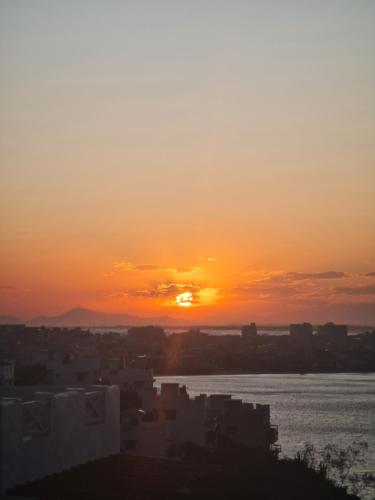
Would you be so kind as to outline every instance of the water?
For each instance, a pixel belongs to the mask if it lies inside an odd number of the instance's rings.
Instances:
[[[369,445],[365,470],[375,473],[375,374],[309,374],[305,375],[291,374],[250,374],[242,375],[171,376],[157,377],[155,385],[159,387],[161,382],[176,382],[186,385],[190,395],[194,396],[201,393],[214,394],[229,394],[246,402],[271,404],[271,418],[273,423],[279,425],[279,443],[282,447],[282,455],[293,456],[306,442],[313,443],[319,450],[328,443],[336,444],[341,447],[345,447],[356,441],[366,441]]]
[[[201,331],[213,336],[234,335],[240,335],[241,331],[240,328],[215,328],[211,327],[209,328],[202,328]],[[289,327],[266,327],[258,326],[258,335],[273,335],[271,336],[289,335]],[[93,333],[98,333],[103,334],[111,332],[115,332],[121,335],[127,335],[128,327],[90,327],[89,330]],[[348,334],[353,335],[366,332],[367,331],[372,331],[375,327],[348,326]],[[182,333],[187,331],[188,327],[183,328],[177,327],[172,328],[168,327],[164,328],[166,335],[170,335],[174,333]]]

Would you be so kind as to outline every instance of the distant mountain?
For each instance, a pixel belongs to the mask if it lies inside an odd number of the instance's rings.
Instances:
[[[0,325],[20,324],[24,323],[24,321],[14,316],[8,315],[0,315]]]
[[[167,325],[172,323],[176,323],[175,319],[167,317],[139,317],[126,314],[113,314],[96,311],[78,307],[65,312],[56,316],[40,316],[27,321],[26,324],[29,326],[51,326],[72,327],[76,326],[89,327],[96,327],[133,326],[149,324]]]

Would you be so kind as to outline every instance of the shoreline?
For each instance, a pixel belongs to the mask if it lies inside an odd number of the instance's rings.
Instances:
[[[187,373],[183,372],[175,373],[164,373],[162,374],[158,373],[154,373],[154,377],[158,377],[191,376],[211,376],[234,375],[298,375],[302,376],[309,375],[330,374],[332,375],[345,374],[350,375],[355,374],[370,375],[374,375],[375,371],[336,371],[338,370],[331,371],[325,370],[327,371],[318,370],[320,371],[309,371],[305,372],[289,371],[270,371],[232,372],[225,372],[203,373]]]

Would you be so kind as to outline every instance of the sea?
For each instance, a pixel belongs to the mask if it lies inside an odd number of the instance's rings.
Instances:
[[[264,374],[181,376],[157,376],[155,384],[158,388],[162,382],[175,382],[186,385],[190,395],[195,396],[202,393],[211,394],[230,394],[234,398],[241,399],[245,402],[271,404],[271,422],[279,426],[279,443],[283,449],[281,455],[292,457],[307,443],[312,443],[319,451],[328,443],[344,448],[362,440],[368,444],[368,450],[365,456],[366,463],[357,470],[375,473],[375,374],[339,373],[341,374]],[[375,498],[375,490],[363,493],[362,498],[366,499]]]
[[[210,327],[165,327],[164,330],[167,336],[176,333],[180,333],[187,332],[191,328],[199,328],[201,332],[208,333],[208,335],[216,336],[231,335],[241,335],[241,329],[238,327],[229,328],[231,327],[220,328]],[[259,335],[270,335],[274,336],[287,335],[289,334],[289,328],[285,327],[259,326],[257,329]],[[111,332],[115,332],[121,335],[127,335],[129,327],[106,327],[91,327],[89,328],[92,333],[98,333],[103,334]],[[348,326],[348,335],[354,335],[374,330],[374,326]]]

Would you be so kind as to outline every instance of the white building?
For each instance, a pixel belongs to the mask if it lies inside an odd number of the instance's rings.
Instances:
[[[187,443],[193,443],[203,448],[214,449],[219,438],[223,438],[237,444],[264,451],[271,450],[279,450],[274,445],[278,438],[278,428],[270,423],[270,406],[266,405],[244,403],[240,400],[232,399],[230,395],[213,395],[208,397],[202,394],[194,398],[190,398],[185,387],[175,383],[163,383],[154,401],[154,406],[152,410],[147,410],[130,408],[121,412],[121,451],[140,455],[164,457],[173,454],[178,454],[178,448]]]
[[[46,367],[47,373],[46,383],[52,385],[56,384],[60,385],[79,384],[98,384],[100,377],[100,359],[95,351],[84,351],[74,352],[68,349],[57,349],[55,350],[42,350],[34,351],[27,364],[40,364]]]
[[[164,457],[173,452],[173,448],[188,442],[205,448],[206,442],[207,425],[205,415],[205,399],[200,397],[191,400],[184,387],[174,383],[163,383],[159,394],[155,397],[153,409],[147,411],[131,409],[125,410],[121,415],[121,451],[140,455],[160,457]]]
[[[2,387],[1,392],[1,430],[0,491],[4,491],[19,484],[43,478],[48,475],[66,470],[73,466],[106,457],[118,453],[120,448],[119,393],[118,386],[94,386],[67,388],[55,386],[44,386],[32,387],[18,386],[11,388]]]
[[[234,443],[266,451],[270,449],[278,439],[278,428],[270,423],[270,406],[262,404],[243,403],[240,399],[232,399],[230,395],[210,395],[206,401],[206,407],[207,417],[212,424],[216,424],[221,435],[229,439]]]
[[[157,390],[154,386],[154,377],[152,369],[144,368],[137,368],[127,367],[124,360],[120,358],[106,360],[106,366],[101,368],[101,382],[105,384],[118,385],[121,391],[136,392],[141,400],[141,408],[146,411],[153,409],[155,407],[157,394]]]

